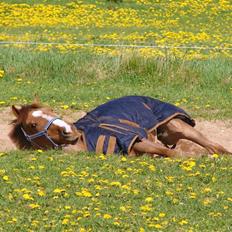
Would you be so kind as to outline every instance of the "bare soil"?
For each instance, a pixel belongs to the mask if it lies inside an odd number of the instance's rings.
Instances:
[[[230,151],[232,151],[232,120],[222,121],[221,120],[209,121],[200,119],[196,120],[197,126],[196,124],[196,128],[200,131],[208,138],[215,142],[220,144],[226,148]],[[0,152],[4,152],[9,151],[17,149],[16,148],[9,139],[8,135],[11,128],[10,121],[15,118],[11,112],[10,108],[0,109]],[[197,154],[202,153],[207,153],[204,149],[199,146],[188,141],[183,140],[178,143],[177,148],[182,154],[187,153],[193,153]],[[71,122],[75,121],[85,115],[84,111],[76,112],[66,111],[63,116],[67,120]]]

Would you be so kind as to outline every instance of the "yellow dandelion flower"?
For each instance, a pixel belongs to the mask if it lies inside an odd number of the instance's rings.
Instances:
[[[125,206],[121,206],[120,209],[121,211],[126,212],[127,210]]]
[[[0,175],[6,174],[4,173],[7,172],[3,169],[0,169]]]
[[[138,195],[140,191],[137,189],[136,189],[132,190],[132,191],[134,195]]]
[[[38,195],[42,197],[46,195],[45,191],[41,189],[38,189],[37,192]]]
[[[5,70],[0,70],[0,78],[3,78],[5,72],[3,71]]]
[[[101,154],[100,153],[99,158],[102,160],[106,160],[107,159],[106,156],[107,155]]]
[[[33,226],[37,227],[39,223],[39,221],[35,220],[33,220],[31,224]]]
[[[153,171],[153,173],[156,169],[154,165],[150,165],[147,167],[151,170],[149,171]]]
[[[40,205],[38,204],[29,204],[28,207],[32,209],[35,209],[40,208]]]
[[[184,219],[178,222],[180,225],[187,225],[188,224],[188,220]]]
[[[16,81],[18,82],[22,82],[23,79],[21,78],[17,78]]]
[[[187,171],[191,171],[192,169],[196,164],[197,163],[193,160],[187,160],[189,161],[184,161],[180,166],[183,170]]]
[[[86,217],[90,217],[90,212],[85,212],[83,215],[83,217],[88,218]]]
[[[165,194],[168,196],[173,196],[174,195],[173,192],[172,192],[168,190],[166,192],[165,190]]]
[[[66,218],[62,220],[62,225],[67,225],[69,223],[69,219],[67,218]]]
[[[78,192],[74,193],[78,196],[85,197],[92,197],[92,193],[88,190],[86,189],[82,189],[82,191],[80,192]]]
[[[212,203],[212,200],[208,198],[205,198],[202,203],[204,203],[202,204],[206,206]]]
[[[206,168],[206,165],[204,164],[200,164],[199,167],[202,168]]]
[[[196,199],[197,195],[195,192],[191,192],[189,196],[190,199]]]
[[[118,221],[114,221],[113,224],[117,226],[120,226],[120,223]]]
[[[5,175],[1,178],[5,181],[8,181],[9,179],[10,178],[6,175]]]
[[[207,187],[208,188],[203,189],[202,193],[203,192],[204,193],[208,193],[212,191],[211,189]]]
[[[161,220],[160,219],[159,217],[153,217],[152,220],[157,221]]]
[[[127,158],[126,157],[122,157],[121,160],[122,162],[126,162],[127,160]]]
[[[161,218],[166,216],[166,214],[162,212],[160,214],[159,212],[159,217],[161,217]]]
[[[207,215],[214,217],[221,217],[222,215],[222,213],[220,212],[211,212]]]
[[[88,190],[83,190],[82,193],[84,197],[92,197],[91,191],[90,193]]]
[[[160,224],[155,224],[154,227],[158,229],[160,229],[164,227]]]
[[[174,181],[174,177],[172,176],[166,176],[165,178],[169,183],[173,183]]]
[[[218,179],[214,176],[210,179],[212,179],[212,182],[216,182],[217,180]]]
[[[211,156],[216,159],[219,158],[219,155],[215,153]]]
[[[121,183],[116,181],[115,182],[111,182],[110,185],[112,186],[121,187]]]
[[[62,105],[61,108],[65,110],[69,109],[69,106],[67,105]]]
[[[22,195],[23,199],[28,200],[34,200],[32,196],[30,194],[26,193],[24,195],[23,193],[23,197]]]
[[[105,219],[109,219],[113,217],[109,214],[104,214],[103,217]]]
[[[4,152],[0,152],[0,157],[7,155],[8,154]],[[0,104],[1,104],[1,103],[0,102]]]
[[[65,192],[65,189],[63,189],[57,188],[53,190],[53,193],[61,193]]]
[[[14,216],[11,220],[7,221],[7,223],[12,224],[16,223],[17,222],[17,218],[14,218]]]
[[[73,177],[78,175],[72,170],[68,170],[66,171],[62,171],[60,174],[61,176],[66,177],[72,176]]]
[[[152,211],[152,209],[150,205],[144,205],[140,207],[140,210],[146,212]]]
[[[148,203],[153,201],[155,199],[151,197],[147,197],[145,200],[145,202],[149,202]]]

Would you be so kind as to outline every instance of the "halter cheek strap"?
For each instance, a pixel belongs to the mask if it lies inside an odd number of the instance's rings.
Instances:
[[[44,136],[50,141],[53,146],[53,148],[57,148],[56,149],[65,146],[63,145],[59,145],[54,142],[48,135],[48,130],[51,125],[55,120],[60,119],[59,117],[55,117],[51,119],[46,125],[43,130],[31,135],[28,135],[25,130],[24,130],[22,126],[21,125],[21,129],[28,142],[29,142],[34,145],[35,145],[40,148],[44,148],[38,144],[34,141],[33,140],[40,137]]]

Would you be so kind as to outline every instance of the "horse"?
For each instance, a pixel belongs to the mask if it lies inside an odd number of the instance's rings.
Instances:
[[[174,105],[150,97],[142,96],[127,96],[109,101],[95,108],[80,119],[73,123],[67,122],[63,120],[50,108],[41,104],[38,98],[34,99],[32,104],[19,107],[12,105],[12,112],[16,118],[11,122],[12,126],[9,136],[18,149],[40,149],[44,150],[53,149],[64,149],[71,146],[74,151],[83,151],[94,152],[98,154],[125,154],[131,156],[136,156],[146,154],[152,157],[176,157],[179,153],[174,149],[179,140],[184,139],[191,141],[201,146],[207,150],[209,154],[219,153],[222,154],[232,154],[222,146],[209,140],[200,132],[195,129],[195,121],[182,109]]]

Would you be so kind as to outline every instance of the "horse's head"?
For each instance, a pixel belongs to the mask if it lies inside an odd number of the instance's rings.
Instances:
[[[73,124],[68,123],[62,120],[49,108],[43,107],[39,104],[34,102],[30,105],[26,105],[21,107],[12,106],[12,111],[17,118],[12,122],[13,128],[9,135],[12,140],[18,148],[23,149],[31,148],[38,149],[45,149],[58,148],[68,144],[75,144],[80,136],[80,133]]]

